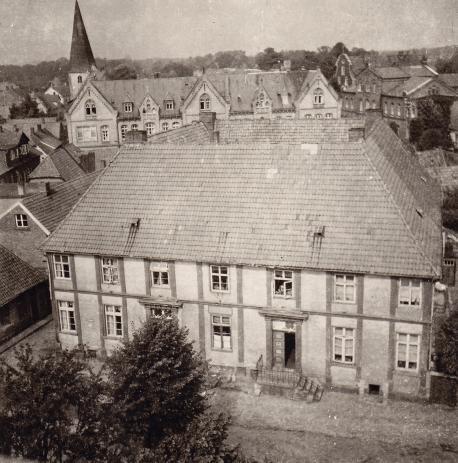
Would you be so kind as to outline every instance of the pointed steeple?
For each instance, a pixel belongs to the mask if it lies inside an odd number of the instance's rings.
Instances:
[[[95,67],[95,61],[90,44],[86,31],[78,3],[78,1],[76,0],[75,4],[75,8],[72,39],[70,55],[70,72],[85,72],[91,70],[94,65]]]

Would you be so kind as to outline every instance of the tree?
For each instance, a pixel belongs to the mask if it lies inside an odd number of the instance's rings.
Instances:
[[[88,373],[83,364],[69,352],[51,353],[34,360],[29,345],[17,352],[17,367],[12,367],[3,363],[0,367],[1,387],[3,394],[0,410],[0,450],[7,453],[11,451],[18,455],[40,461],[61,462],[64,456],[72,455],[76,443],[78,455],[84,455],[85,451],[90,450],[88,457],[94,456],[94,449],[88,449],[87,443],[92,443],[91,435],[97,434],[99,428],[91,417],[98,416],[92,410],[99,410],[98,403],[102,390],[100,379],[95,380]]]
[[[337,42],[332,48],[330,52],[332,56],[336,59],[340,54],[344,53],[348,54],[350,52],[349,51],[345,45],[341,42]]]
[[[38,108],[36,101],[32,100],[31,96],[27,93],[24,98],[23,102],[18,105],[12,105],[10,109],[10,118],[17,118],[40,117],[44,115]]]
[[[283,60],[283,56],[280,52],[276,52],[273,47],[267,47],[263,52],[256,54],[255,61],[259,69],[266,70],[270,70],[274,68],[279,68]]]
[[[439,74],[448,73],[458,73],[458,51],[456,51],[450,59],[445,59],[439,58],[436,62],[436,67],[437,71]]]
[[[438,366],[441,372],[454,376],[458,376],[458,310],[455,308],[451,313],[449,317],[442,322],[436,340],[436,350],[438,354]]]
[[[137,79],[137,73],[135,69],[127,64],[120,64],[111,70],[107,70],[106,76],[108,80],[122,80]]]

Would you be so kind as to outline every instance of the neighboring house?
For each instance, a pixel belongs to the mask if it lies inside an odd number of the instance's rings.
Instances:
[[[41,150],[44,155],[48,155],[52,153],[63,144],[63,141],[56,137],[47,128],[42,128],[39,123],[36,128],[31,127],[30,132],[30,138],[37,148],[37,149]]]
[[[4,342],[26,328],[26,327],[39,320],[51,313],[51,305],[49,297],[49,291],[46,273],[38,270],[32,267],[13,253],[0,244],[0,344]]]
[[[444,240],[445,246],[444,246],[443,269],[443,276],[442,280],[445,284],[454,289],[451,294],[458,296],[458,275],[456,270],[458,258],[458,232],[444,227]],[[458,297],[453,299],[458,303]]]
[[[45,191],[18,200],[0,215],[0,242],[6,247],[35,268],[45,270],[47,267],[43,252],[38,248],[50,233],[54,231],[57,226],[81,197],[97,176],[99,172],[95,172],[64,183],[48,185]]]
[[[40,152],[31,146],[29,138],[21,131],[14,132],[5,129],[0,124],[0,183],[27,183],[30,172],[40,163]]]
[[[12,83],[8,82],[0,82],[0,118],[7,119],[10,117],[10,108],[14,105],[18,105],[22,103],[25,98],[22,96],[18,86]]]
[[[234,73],[205,73],[201,76],[107,81],[97,79],[94,75],[95,62],[79,9],[76,4],[70,63],[69,81],[72,92],[72,103],[68,109],[67,120],[69,141],[84,150],[89,151],[122,144],[128,131],[144,129],[149,137],[158,132],[172,130],[199,120],[201,113],[214,112],[218,119],[339,118],[341,111],[339,97],[319,69],[314,71],[295,71],[257,72],[241,71]]]
[[[80,177],[85,174],[96,170],[94,165],[92,169],[88,170],[82,165],[80,161],[73,153],[71,147],[67,144],[58,147],[50,154],[40,162],[40,164],[33,170],[29,176],[29,180],[31,183],[64,182]]]
[[[418,104],[420,100],[429,97],[447,99],[452,102],[458,100],[458,95],[452,87],[448,86],[437,72],[426,64],[403,66],[374,67],[369,62],[366,67],[353,76],[351,84],[341,86],[342,114],[349,117],[375,110],[380,112],[397,134],[404,139],[409,140],[409,121],[418,117]],[[345,56],[338,58],[343,73],[347,67],[351,67],[351,62],[347,63]]]
[[[60,140],[66,140],[66,128],[62,122],[63,121],[57,121],[56,117],[41,117],[37,118],[33,118],[11,119],[2,124],[4,128],[13,131],[23,131],[30,139],[32,136],[33,130],[44,130],[51,133],[52,136]]]
[[[442,250],[441,197],[437,184],[424,176],[422,168],[385,123],[379,120],[362,127],[346,127],[346,138],[340,121],[301,120],[281,121],[228,121],[218,121],[238,136],[239,144],[165,145],[145,143],[126,144],[44,245],[50,267],[53,308],[61,346],[68,349],[82,344],[101,355],[109,354],[149,317],[176,316],[206,360],[241,372],[255,368],[260,357],[273,376],[296,371],[335,387],[400,396],[427,397],[433,283],[441,277]],[[284,123],[292,133],[296,126],[296,143],[260,144],[258,138]],[[257,137],[256,144],[243,142],[242,133],[249,133],[247,140]]]
[[[69,90],[68,85],[62,83],[57,77],[51,81],[49,85],[44,92],[44,94],[58,97],[60,103],[63,105],[68,101],[69,95]]]

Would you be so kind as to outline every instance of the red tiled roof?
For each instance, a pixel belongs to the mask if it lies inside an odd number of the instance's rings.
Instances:
[[[316,145],[259,144],[182,146],[144,144],[123,146],[117,156],[43,246],[47,252],[64,252],[244,264],[425,277],[437,277],[440,273],[441,251],[440,191],[430,179],[421,180],[422,170],[415,157],[406,152],[393,132],[382,122],[375,122],[365,141],[323,143]],[[314,241],[314,231],[324,229],[324,238]]]
[[[0,308],[24,292],[47,279],[46,275],[42,272],[34,268],[7,249],[0,245]]]

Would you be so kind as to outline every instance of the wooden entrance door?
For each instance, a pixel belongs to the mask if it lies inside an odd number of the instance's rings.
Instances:
[[[272,331],[273,337],[273,366],[276,368],[284,368],[285,350],[285,336],[283,331]]]

